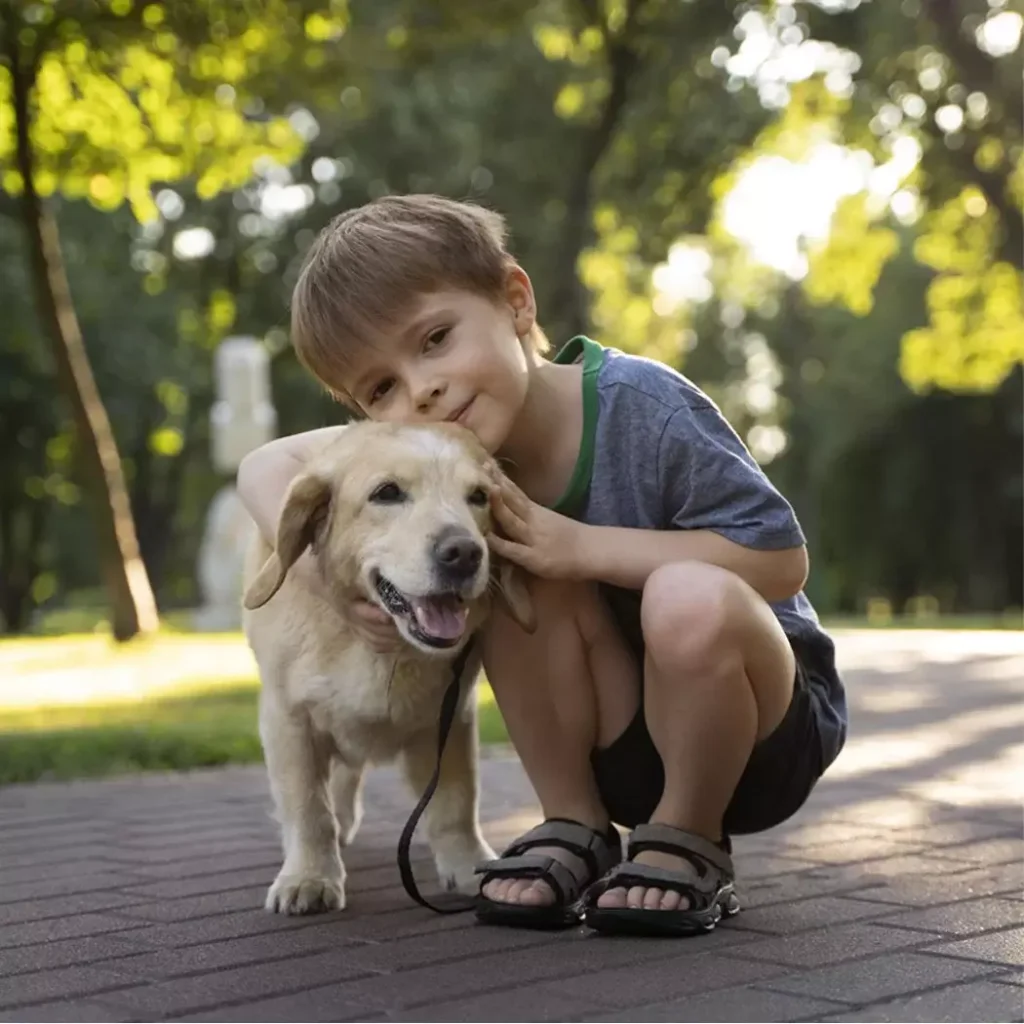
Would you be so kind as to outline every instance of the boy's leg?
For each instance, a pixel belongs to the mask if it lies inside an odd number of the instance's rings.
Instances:
[[[535,633],[529,636],[503,612],[496,610],[486,630],[483,651],[485,669],[513,743],[542,806],[545,818],[568,818],[602,831],[608,824],[608,815],[599,796],[590,760],[593,749],[611,743],[635,717],[639,706],[639,669],[594,586],[535,579],[530,583],[539,625]],[[493,879],[483,888],[483,895],[492,900],[540,906],[551,903],[555,896],[546,881],[525,879]],[[533,851],[563,860],[569,855],[556,847]]]
[[[756,743],[769,735],[782,722],[792,697],[796,668],[793,650],[768,604],[738,576],[708,564],[693,562],[663,566],[650,576],[642,594],[641,621],[645,645],[644,700],[647,728],[664,766],[665,787],[650,821],[676,826],[718,842],[722,838],[723,818]],[[686,906],[685,897],[656,888],[611,889],[599,898],[598,906],[673,910]],[[637,861],[694,875],[692,865],[680,858],[653,851],[638,854]]]

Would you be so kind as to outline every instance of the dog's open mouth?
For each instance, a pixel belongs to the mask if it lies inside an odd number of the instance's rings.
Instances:
[[[386,610],[396,619],[405,619],[408,630],[416,639],[429,646],[440,648],[452,647],[461,639],[465,631],[469,610],[464,600],[458,595],[450,592],[419,596],[415,596],[404,593],[379,572],[374,572],[375,588]]]

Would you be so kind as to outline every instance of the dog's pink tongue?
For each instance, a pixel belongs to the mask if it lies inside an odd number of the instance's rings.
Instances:
[[[468,614],[468,608],[464,603],[453,597],[435,597],[412,599],[412,607],[418,625],[423,632],[438,639],[453,640],[458,639],[464,631]]]

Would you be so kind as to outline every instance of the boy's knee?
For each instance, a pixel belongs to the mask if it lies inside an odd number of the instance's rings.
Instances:
[[[742,580],[727,570],[701,562],[681,562],[662,566],[651,574],[643,590],[641,609],[641,624],[648,654],[656,664],[705,669],[712,663],[727,659],[730,651],[739,648],[732,641],[735,624],[743,604]]]

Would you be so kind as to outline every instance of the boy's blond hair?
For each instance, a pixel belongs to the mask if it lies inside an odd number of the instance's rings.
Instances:
[[[384,197],[336,216],[322,231],[307,253],[292,295],[291,337],[300,362],[344,401],[349,402],[342,383],[353,344],[366,343],[407,316],[413,303],[422,295],[442,289],[463,289],[496,301],[504,294],[508,270],[517,264],[508,251],[506,225],[502,215],[477,205],[427,194]],[[541,351],[547,346],[539,329],[531,340]]]

